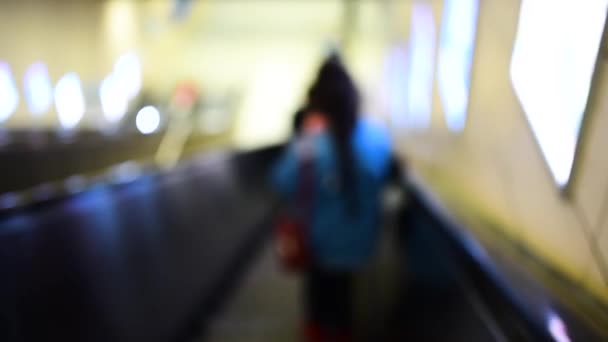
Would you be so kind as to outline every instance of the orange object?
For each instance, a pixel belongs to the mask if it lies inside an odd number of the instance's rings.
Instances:
[[[275,226],[275,241],[276,251],[282,268],[291,272],[304,272],[309,266],[312,260],[310,241],[309,237],[310,233],[310,222],[313,208],[314,192],[314,162],[310,161],[300,161],[297,183],[296,186],[295,203],[292,203],[292,208],[281,215],[278,219]]]
[[[318,132],[324,130],[329,124],[327,117],[323,113],[319,112],[312,112],[308,114],[304,117],[303,127],[304,131],[311,133]]]
[[[310,262],[310,257],[306,227],[303,223],[293,217],[287,216],[279,217],[276,227],[275,237],[276,241],[276,250],[283,269],[292,272],[300,272],[306,269]]]

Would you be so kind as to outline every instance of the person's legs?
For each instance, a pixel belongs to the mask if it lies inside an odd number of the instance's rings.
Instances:
[[[334,315],[333,316],[333,341],[340,342],[350,342],[353,338],[353,287],[354,277],[351,272],[335,272],[332,277],[332,303]]]
[[[305,341],[310,342],[347,342],[352,341],[354,276],[352,272],[323,270],[318,268],[313,268],[305,275],[304,294],[305,322],[304,329]]]
[[[305,275],[304,282],[304,313],[305,317],[304,328],[305,341],[312,342],[331,341],[329,337],[329,329],[328,322],[331,322],[331,294],[328,290],[328,281],[325,272],[317,268],[313,268]]]

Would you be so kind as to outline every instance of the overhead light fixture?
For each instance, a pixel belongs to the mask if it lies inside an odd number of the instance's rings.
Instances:
[[[146,106],[139,110],[136,116],[136,126],[140,133],[145,134],[151,134],[157,130],[160,124],[160,114],[157,108],[153,106]]]
[[[19,95],[11,69],[8,63],[0,61],[0,122],[7,120],[13,113],[17,110],[19,102]]]
[[[454,132],[459,132],[463,130],[466,122],[470,83],[470,74],[473,55],[479,0],[445,0],[440,43],[439,48],[438,71],[438,84],[448,129]]]
[[[406,92],[406,106],[407,110],[406,119],[406,125],[414,129],[426,129],[430,126],[432,105],[432,91],[434,68],[435,40],[435,27],[431,5],[424,3],[414,3],[412,10],[412,21],[410,40],[408,72],[408,82]]]
[[[51,107],[53,100],[53,93],[52,86],[46,65],[41,62],[36,62],[29,67],[25,73],[23,86],[26,100],[30,113],[35,116],[39,116],[47,112]]]
[[[543,155],[558,186],[565,186],[570,178],[582,121],[587,105],[592,79],[606,19],[608,0],[579,1],[575,0],[522,0],[518,28],[510,69],[513,87]]]
[[[86,108],[84,96],[82,90],[80,79],[76,73],[72,72],[65,75],[58,81],[54,91],[55,103],[56,108],[60,124],[64,129],[69,130],[73,129],[81,120],[84,115]]]

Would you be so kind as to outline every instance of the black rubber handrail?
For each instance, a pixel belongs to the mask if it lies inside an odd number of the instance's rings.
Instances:
[[[458,222],[425,187],[420,181],[408,180],[405,185],[410,201],[419,208],[427,212],[430,219],[434,221],[433,226],[438,228],[440,234],[446,241],[451,251],[457,259],[458,265],[463,266],[464,270],[477,288],[483,290],[482,299],[486,300],[491,296],[495,299],[493,303],[486,303],[492,305],[501,305],[500,310],[510,312],[517,316],[518,324],[524,328],[527,338],[534,341],[556,341],[546,326],[545,318],[538,315],[536,310],[530,307],[509,281],[500,271],[479,241],[470,234],[467,229]],[[496,321],[500,325],[500,318]]]

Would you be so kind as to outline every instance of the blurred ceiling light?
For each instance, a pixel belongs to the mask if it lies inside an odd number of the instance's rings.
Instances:
[[[158,128],[160,124],[160,114],[157,108],[153,106],[146,106],[140,110],[137,114],[136,119],[136,126],[139,131],[143,134],[149,134],[155,132]]]
[[[10,66],[6,62],[0,61],[0,122],[4,121],[10,117],[16,110],[18,106],[19,100],[19,96],[12,73]]]
[[[105,35],[111,51],[116,52],[123,51],[134,45],[137,35],[137,24],[138,20],[137,13],[137,1],[112,0],[104,1],[103,25],[105,28]]]
[[[65,129],[72,129],[79,123],[83,116],[85,111],[85,103],[80,80],[77,74],[72,72],[65,75],[58,81],[54,91],[55,105],[61,126]]]
[[[48,111],[52,103],[53,99],[52,86],[46,65],[41,62],[36,62],[29,67],[26,72],[24,78],[24,91],[29,111],[36,116],[40,116]]]
[[[406,123],[413,128],[418,129],[425,129],[429,127],[431,120],[433,76],[435,47],[435,28],[432,10],[430,4],[420,3],[414,3],[412,10],[412,23],[410,41],[410,56],[408,68],[408,81],[406,97],[407,115]]]
[[[440,46],[439,50],[438,73],[439,89],[446,117],[447,126],[451,131],[459,132],[464,129],[466,121],[470,83],[470,74],[473,55],[478,8],[478,0],[445,0]]]
[[[127,112],[129,105],[129,101],[136,97],[140,91],[142,82],[141,67],[141,63],[137,54],[130,52],[120,56],[117,60],[112,71],[102,82],[99,90],[99,94],[103,112],[107,120],[111,123],[115,123],[121,120]]]
[[[113,72],[117,80],[117,86],[121,86],[129,100],[137,96],[141,89],[142,81],[142,67],[141,62],[137,54],[132,52],[130,52],[120,56],[115,64]]]
[[[114,73],[111,73],[102,81],[99,92],[102,108],[104,115],[109,122],[114,123],[120,121],[128,110],[128,100],[124,91]]]
[[[582,120],[586,107],[592,79],[606,17],[608,0],[577,1],[573,0],[523,0],[520,10],[520,16],[510,70],[513,87],[551,172],[558,185],[565,186],[570,178]]]

